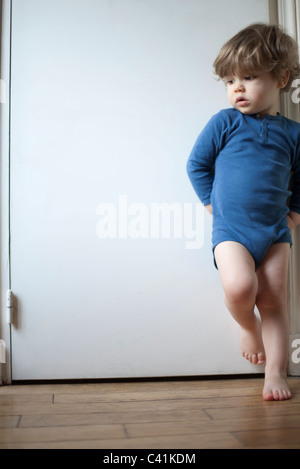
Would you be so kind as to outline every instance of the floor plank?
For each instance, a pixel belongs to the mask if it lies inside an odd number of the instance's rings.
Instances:
[[[19,427],[36,427],[53,426],[76,425],[114,424],[121,423],[173,422],[185,420],[193,422],[194,421],[205,423],[211,420],[202,409],[182,411],[176,410],[171,412],[157,411],[105,412],[77,413],[74,408],[74,413],[70,414],[62,414],[30,415],[24,415],[20,418]]]
[[[286,428],[281,428],[264,430],[246,431],[238,432],[234,432],[234,434],[243,445],[247,448],[255,448],[257,449],[261,448],[276,449],[291,449],[300,448],[300,427],[294,429]]]
[[[146,438],[134,438],[120,439],[116,438],[112,439],[101,439],[97,440],[95,436],[90,440],[73,440],[65,441],[65,440],[50,442],[21,442],[17,444],[7,443],[6,444],[0,443],[0,449],[13,449],[17,448],[22,449],[77,449],[188,449],[193,448],[197,449],[201,448],[210,449],[216,448],[221,449],[235,449],[245,447],[242,443],[237,440],[235,436],[227,432],[216,432],[216,433],[196,435],[155,436]]]
[[[289,378],[294,397],[290,401],[276,402],[264,402],[261,395],[263,380],[260,378],[216,379],[116,382],[12,385],[0,387],[0,449],[32,448],[37,449],[69,448],[128,449],[150,449],[255,448],[300,448],[300,378]]]
[[[220,379],[209,378],[205,379],[199,379],[165,380],[143,380],[115,382],[109,382],[71,383],[62,383],[54,384],[50,383],[42,384],[15,384],[11,386],[6,386],[0,387],[0,396],[6,394],[29,394],[53,394],[57,393],[61,394],[68,393],[96,393],[101,392],[105,393],[120,392],[127,392],[168,391],[171,389],[182,390],[218,389],[251,388],[260,388],[263,384],[263,375],[262,377],[253,379],[251,378],[238,378],[230,379],[226,378]]]
[[[105,440],[113,438],[125,438],[126,434],[123,425],[89,425],[56,427],[22,428],[11,428],[0,431],[0,444],[13,442],[16,444],[20,443],[43,442],[52,442],[74,440],[90,440],[94,439]]]

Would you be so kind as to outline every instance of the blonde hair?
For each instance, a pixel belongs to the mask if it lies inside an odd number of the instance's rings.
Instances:
[[[226,76],[233,75],[255,74],[259,71],[266,72],[270,72],[277,81],[283,82],[286,75],[286,70],[289,70],[289,78],[285,87],[281,89],[281,93],[289,90],[294,79],[300,75],[300,71],[298,46],[295,40],[276,25],[271,25],[260,23],[255,23],[243,29],[224,44],[214,62],[214,71],[217,76],[222,79]]]

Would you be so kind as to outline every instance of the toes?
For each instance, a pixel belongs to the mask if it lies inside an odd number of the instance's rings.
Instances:
[[[283,390],[275,388],[276,389],[267,390],[263,392],[263,396],[264,400],[271,401],[269,400],[274,400],[278,401],[287,400],[291,398],[291,392],[288,390]]]
[[[242,352],[242,356],[248,360],[253,364],[257,364],[261,365],[265,363],[265,358],[264,353],[260,352],[256,354],[257,353],[253,354]]]
[[[270,391],[265,391],[264,390],[263,395],[264,400],[269,401],[273,400],[273,393]]]
[[[257,364],[261,364],[260,365],[265,363],[265,357],[264,353],[260,352],[257,355],[258,359]]]
[[[291,392],[288,390],[282,390],[282,400],[287,400],[291,398]]]
[[[257,364],[258,360],[257,354],[253,354],[251,357],[251,363],[256,364]]]
[[[246,353],[247,352],[242,352],[242,356],[248,360],[248,361],[252,362],[253,357],[252,359],[253,356],[254,358],[254,355]]]

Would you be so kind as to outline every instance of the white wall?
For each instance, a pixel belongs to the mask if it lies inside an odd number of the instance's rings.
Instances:
[[[176,203],[180,210],[195,209],[197,200],[186,175],[186,160],[197,136],[211,115],[228,105],[223,85],[212,77],[212,62],[222,43],[239,29],[253,21],[268,21],[268,2],[259,0],[203,1],[199,0],[13,0],[11,200],[12,254],[12,288],[18,300],[18,308],[13,329],[13,379],[30,379],[159,376],[250,372],[258,370],[240,357],[237,330],[223,303],[223,295],[210,248],[211,228],[209,215],[200,210],[198,228],[203,244],[198,250],[187,249],[186,235],[154,238],[151,234],[151,209],[156,202]],[[103,207],[116,209],[117,225],[135,224],[137,237],[144,227],[144,236],[134,238],[134,233],[125,230],[126,236],[117,231],[115,239],[99,239],[99,229]],[[129,212],[124,221],[120,205],[126,201]]]

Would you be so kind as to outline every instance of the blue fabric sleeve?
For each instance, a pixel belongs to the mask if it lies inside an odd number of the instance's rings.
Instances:
[[[300,135],[299,131],[296,140],[295,151],[293,156],[292,175],[292,184],[291,189],[292,193],[289,206],[289,209],[300,214]]]
[[[214,176],[214,166],[215,160],[222,147],[228,124],[225,111],[221,111],[211,118],[204,128],[196,141],[188,160],[187,165],[187,172],[192,185],[201,202],[205,205],[210,204],[210,197]]]

